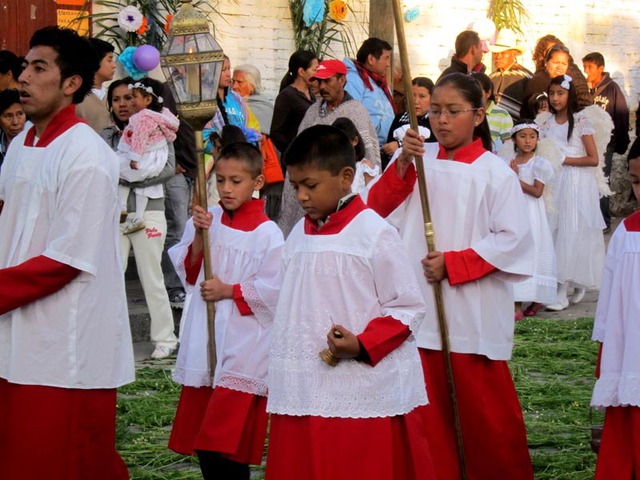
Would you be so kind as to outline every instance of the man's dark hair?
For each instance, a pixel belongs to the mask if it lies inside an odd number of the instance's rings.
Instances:
[[[98,60],[99,64],[109,53],[113,53],[115,50],[114,46],[110,43],[98,38],[88,38],[92,45],[95,49],[97,53]]]
[[[459,34],[456,38],[455,45],[455,55],[457,58],[461,58],[468,54],[470,50],[473,46],[477,46],[481,41],[481,40],[477,32],[470,30],[465,30]]]
[[[358,63],[365,64],[367,60],[369,55],[373,55],[375,59],[379,59],[385,51],[392,51],[392,46],[387,42],[381,39],[375,37],[371,37],[364,41],[357,53],[356,58]]]
[[[355,152],[350,140],[344,132],[335,127],[327,125],[316,125],[302,131],[293,141],[285,152],[284,159],[285,166],[297,166],[314,165],[320,170],[328,171],[334,176],[338,175],[344,167],[349,167],[355,170]]]
[[[12,74],[15,81],[17,81],[22,71],[21,60],[16,54],[11,51],[7,50],[0,50],[0,74],[5,74],[10,71]]]
[[[593,52],[586,55],[582,58],[582,62],[585,63],[592,63],[599,67],[604,67],[605,65],[605,60],[602,54],[598,52]]]
[[[233,160],[240,161],[244,166],[251,176],[254,179],[263,173],[263,158],[259,149],[251,144],[244,142],[236,142],[225,145],[222,149],[214,165],[214,172],[216,167],[221,161],[228,160]]]
[[[73,95],[73,103],[79,104],[93,88],[94,76],[99,67],[96,51],[91,44],[88,39],[79,36],[77,32],[71,29],[54,26],[49,26],[36,31],[31,38],[29,46],[33,48],[40,46],[48,46],[57,52],[56,65],[60,68],[61,81],[76,75],[81,77],[82,83]]]

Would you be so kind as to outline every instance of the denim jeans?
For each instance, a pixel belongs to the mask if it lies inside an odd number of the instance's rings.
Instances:
[[[177,174],[164,184],[165,202],[165,214],[167,222],[167,233],[162,256],[162,268],[164,276],[166,289],[169,295],[183,290],[183,286],[167,254],[168,249],[179,242],[184,231],[185,225],[189,217],[190,187],[187,178],[182,174]]]

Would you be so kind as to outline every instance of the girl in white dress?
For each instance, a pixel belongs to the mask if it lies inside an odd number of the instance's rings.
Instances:
[[[356,153],[356,169],[354,179],[352,186],[352,192],[360,194],[374,178],[380,174],[380,167],[374,164],[365,158],[365,148],[364,143],[354,123],[348,117],[340,117],[333,122],[333,126],[343,131],[351,141]]]
[[[547,160],[536,154],[536,150],[539,136],[539,127],[533,120],[520,119],[511,130],[511,137],[516,156],[507,157],[510,166],[518,176],[527,207],[527,213],[531,223],[534,245],[535,256],[534,261],[534,275],[523,282],[514,284],[515,314],[515,320],[519,321],[525,316],[534,316],[543,305],[555,302],[556,294],[556,266],[555,253],[551,231],[548,220],[545,200],[550,199],[550,191],[546,188],[555,173],[552,164]],[[523,313],[523,301],[532,302]]]
[[[605,252],[603,232],[605,225],[599,206],[599,189],[597,180],[599,164],[599,156],[594,137],[595,129],[586,111],[579,110],[575,88],[569,75],[561,75],[552,79],[548,91],[551,114],[539,115],[540,137],[552,139],[561,151],[564,157],[556,186],[555,203],[557,219],[552,226],[557,262],[558,293],[556,303],[546,307],[550,310],[559,311],[568,307],[567,288],[571,284],[576,288],[570,302],[576,303],[582,300],[586,289],[599,289],[601,281]]]

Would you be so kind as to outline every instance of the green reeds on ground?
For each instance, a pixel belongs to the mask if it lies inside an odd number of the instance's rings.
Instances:
[[[594,319],[580,319],[568,321],[539,319],[527,319],[517,324],[516,329],[514,354],[510,366],[519,396],[527,428],[528,440],[537,480],[592,480],[594,473],[596,456],[590,449],[590,428],[592,423],[602,423],[603,415],[588,408],[595,379],[594,375],[598,348],[597,344],[590,340]]]
[[[602,413],[590,411],[589,402],[594,381],[594,371],[597,355],[597,345],[590,340],[593,320],[587,319],[564,321],[533,318],[520,321],[516,327],[514,355],[510,365],[523,410],[536,480],[589,480],[593,478],[596,457],[589,448],[591,423],[602,423]],[[133,480],[172,480],[201,478],[196,459],[175,454],[166,448],[181,387],[171,381],[170,363],[137,370],[137,382],[119,389],[118,414],[118,449],[128,466]],[[252,479],[262,479],[264,470],[256,467],[252,472]]]

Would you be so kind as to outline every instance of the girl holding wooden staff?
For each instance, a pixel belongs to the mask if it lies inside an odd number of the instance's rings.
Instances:
[[[438,479],[457,480],[464,477],[464,464],[469,479],[533,479],[533,473],[520,406],[507,363],[513,348],[513,292],[509,281],[523,280],[532,273],[532,245],[529,222],[522,214],[524,201],[517,178],[505,163],[490,152],[491,138],[486,120],[481,87],[473,77],[455,73],[444,77],[434,87],[429,114],[437,143],[425,144],[415,131],[408,130],[401,150],[396,153],[390,165],[368,193],[368,204],[397,228],[409,251],[428,310],[427,317],[416,333],[430,402],[423,410]],[[422,159],[438,250],[427,253],[422,208],[414,156]],[[465,461],[459,461],[454,418],[445,365],[448,356],[452,365]],[[436,314],[443,306],[446,310],[451,354],[445,354]],[[441,288],[441,306],[436,308],[433,288]]]

